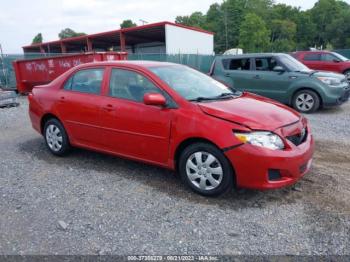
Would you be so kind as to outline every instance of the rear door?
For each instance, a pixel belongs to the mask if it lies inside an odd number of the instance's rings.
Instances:
[[[69,133],[71,141],[75,143],[94,147],[99,145],[101,136],[100,123],[100,111],[103,100],[101,93],[104,78],[105,68],[101,67],[83,69],[76,72],[65,82],[64,87],[58,92],[59,100],[56,106],[58,113]]]
[[[229,83],[236,89],[242,91],[251,91],[252,87],[251,84],[251,80],[254,75],[251,71],[251,58],[247,57],[248,58],[232,58],[222,59],[221,61],[222,65],[220,65],[223,69],[223,76],[225,80],[223,80],[227,83]],[[220,80],[222,79],[217,79]]]

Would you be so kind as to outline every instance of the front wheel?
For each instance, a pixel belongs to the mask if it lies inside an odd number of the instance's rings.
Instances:
[[[346,71],[345,70],[344,74],[348,81],[350,81],[350,69]]]
[[[69,150],[70,148],[69,140],[66,132],[62,124],[56,119],[50,119],[45,123],[44,130],[44,135],[46,144],[51,153],[58,156],[62,156],[66,154]]]
[[[316,111],[320,106],[320,99],[318,95],[313,91],[309,90],[302,90],[298,92],[294,95],[292,103],[293,107],[293,108],[302,113],[312,113]]]
[[[215,196],[223,194],[232,189],[234,182],[234,177],[232,168],[230,163],[222,152],[218,148],[213,145],[205,143],[196,143],[187,147],[181,154],[179,164],[179,170],[181,177],[185,184],[189,186],[194,191],[205,196]]]

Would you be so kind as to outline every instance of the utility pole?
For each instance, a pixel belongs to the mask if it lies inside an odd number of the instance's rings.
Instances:
[[[228,48],[228,31],[227,16],[227,0],[225,0],[224,3],[224,17],[225,33],[225,52]]]

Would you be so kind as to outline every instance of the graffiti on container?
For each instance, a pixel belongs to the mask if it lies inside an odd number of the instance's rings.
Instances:
[[[59,62],[59,66],[62,68],[69,68],[77,66],[83,63],[81,61],[80,59],[75,59],[73,60],[60,60]]]
[[[35,71],[33,72],[39,71],[44,72],[42,71],[47,71],[47,68],[45,64],[43,63],[33,62],[29,62],[25,64],[26,69],[29,71]]]
[[[115,60],[115,56],[113,55],[107,55],[107,61],[111,61]]]
[[[51,58],[49,61],[48,59],[48,64],[50,68],[54,68],[54,62]]]

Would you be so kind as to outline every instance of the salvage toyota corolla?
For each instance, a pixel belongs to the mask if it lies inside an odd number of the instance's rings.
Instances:
[[[186,185],[198,193],[209,196],[218,195],[228,191],[234,186],[243,188],[262,189],[275,189],[293,184],[310,170],[314,148],[314,143],[307,120],[297,112],[272,100],[248,93],[239,92],[231,89],[204,74],[185,66],[168,63],[140,61],[120,61],[118,62],[102,62],[80,65],[68,71],[49,84],[35,87],[29,97],[29,112],[33,127],[44,136],[48,149],[55,155],[61,156],[67,153],[71,146],[84,148],[153,164],[178,171]]]

